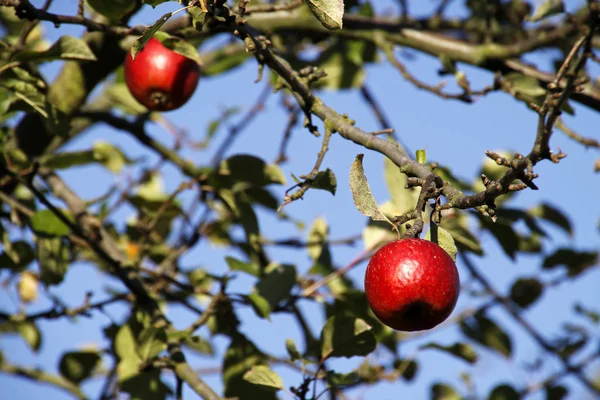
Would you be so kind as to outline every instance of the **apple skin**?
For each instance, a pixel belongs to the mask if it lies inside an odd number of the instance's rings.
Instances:
[[[200,75],[199,65],[195,61],[173,51],[164,46],[157,38],[151,38],[133,60],[130,53],[126,55],[124,67],[125,82],[134,98],[150,110],[155,111],[167,111],[177,109],[187,102],[196,89]]]
[[[368,302],[373,312],[382,323],[396,330],[405,331],[417,331],[431,329],[445,320],[452,312],[456,304],[460,290],[459,276],[454,260],[440,247],[431,241],[409,238],[390,242],[377,251],[371,259],[367,267],[365,277],[365,291]]]

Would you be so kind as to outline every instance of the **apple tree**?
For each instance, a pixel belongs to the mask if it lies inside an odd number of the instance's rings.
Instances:
[[[444,399],[597,398],[600,394],[598,272],[600,138],[600,1],[524,0],[170,0],[0,0],[0,358],[0,382],[15,398],[140,399],[276,399],[423,398]],[[365,268],[371,259],[384,264],[365,285]],[[405,238],[418,247],[383,246]],[[396,284],[399,265],[404,265],[402,286]],[[422,280],[411,278],[424,262]]]

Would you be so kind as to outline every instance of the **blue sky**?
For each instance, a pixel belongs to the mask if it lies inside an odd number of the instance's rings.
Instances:
[[[537,116],[506,93],[493,93],[471,105],[443,100],[415,88],[385,62],[367,67],[367,81],[402,141],[411,149],[426,149],[428,158],[452,167],[454,173],[469,180],[475,179],[487,149],[505,149],[528,153],[534,140]],[[413,382],[398,381],[350,391],[352,398],[386,399],[427,397],[429,384],[434,381],[449,383],[465,392],[459,376],[464,372],[470,374],[481,396],[501,381],[521,388],[561,370],[560,362],[546,356],[543,370],[535,373],[525,372],[522,365],[542,355],[542,351],[502,309],[494,308],[490,315],[511,333],[515,347],[513,359],[507,360],[478,346],[479,360],[473,367],[433,350],[418,350],[418,345],[431,341],[449,345],[462,338],[455,326],[437,328],[423,339],[410,342],[400,347],[402,357],[416,356],[421,369]],[[517,195],[512,205],[527,208],[546,201],[568,213],[575,229],[573,238],[550,226],[543,225],[552,235],[551,241],[544,243],[547,254],[560,245],[572,245],[581,250],[598,248],[598,208],[593,195],[599,195],[598,175],[593,173],[593,164],[599,153],[584,148],[557,131],[551,140],[552,149],[562,149],[568,156],[558,165],[545,162],[536,167],[538,191],[525,191]],[[383,175],[383,158],[334,135],[323,166],[331,169],[337,174],[338,188],[336,196],[320,191],[310,191],[303,200],[288,205],[285,210],[291,217],[310,223],[317,217],[327,218],[333,239],[360,233],[367,221],[355,208],[347,181],[350,166],[357,153],[365,153],[364,167],[375,198],[381,203],[389,198]],[[176,126],[187,129],[191,137],[198,140],[204,137],[208,124],[229,106],[241,106],[242,114],[251,107],[265,83],[254,83],[257,71],[256,61],[251,60],[242,67],[218,77],[203,80],[187,106],[164,115]],[[6,358],[23,365],[44,367],[56,372],[62,351],[91,345],[106,346],[100,327],[113,321],[120,322],[125,311],[122,306],[107,308],[106,315],[95,313],[92,319],[81,318],[76,324],[64,320],[39,322],[45,341],[40,352],[34,355],[18,337],[1,337],[0,347]],[[594,269],[578,279],[547,290],[539,302],[522,314],[547,338],[553,338],[565,320],[584,325],[597,336],[599,329],[571,312],[574,300],[591,305],[598,304],[597,287],[600,277],[600,270]],[[271,162],[275,159],[286,118],[279,105],[280,96],[275,94],[268,99],[265,111],[244,131],[228,154],[251,153]],[[481,270],[501,293],[507,293],[516,276],[539,275],[541,258],[520,255],[515,262],[507,258],[491,236],[485,234],[480,238],[488,255],[474,260]],[[293,318],[278,314],[270,321],[258,320],[252,310],[240,309],[244,331],[262,348],[274,354],[285,355],[285,340],[288,336],[301,346],[302,339]],[[105,280],[92,266],[79,263],[71,267],[64,283],[49,290],[74,306],[82,303],[86,290],[96,291],[100,300],[103,287],[120,287],[115,280]],[[289,148],[290,161],[282,166],[288,180],[288,186],[272,188],[280,199],[292,180],[290,176],[310,172],[321,143],[304,129],[295,129]],[[99,195],[111,184],[126,182],[98,167],[70,169],[60,175],[87,200]],[[356,91],[321,92],[323,100],[335,110],[348,113],[365,132],[379,129],[377,122]],[[68,150],[89,148],[94,141],[104,140],[119,145],[131,157],[148,156],[148,166],[157,158],[124,133],[97,125],[69,145]],[[215,273],[226,271],[225,255],[240,256],[225,248],[215,248],[204,240],[185,257],[183,265],[191,267],[202,266]],[[17,378],[0,375],[0,387],[21,399],[68,399],[64,393]],[[267,238],[306,237],[309,230],[300,231],[291,223],[279,220],[269,213],[259,211],[261,230]],[[438,61],[407,49],[414,59],[404,60],[408,68],[423,81],[434,82],[444,78],[437,77]],[[582,135],[598,137],[598,114],[576,105],[576,117],[564,116],[565,122]],[[268,248],[271,259],[295,264],[300,274],[311,268],[307,252]],[[165,4],[154,10],[147,6],[134,20],[134,24],[149,24],[175,7]],[[224,130],[206,151],[185,151],[186,156],[201,165],[209,163],[213,153],[225,135]],[[301,304],[316,335],[324,323],[320,309],[305,300]],[[334,262],[343,267],[363,249],[360,243],[357,247],[334,248]],[[491,74],[460,65],[475,88],[490,84],[493,78]],[[176,190],[182,176],[170,165],[162,169],[167,193]],[[169,307],[168,314],[176,326],[183,327],[195,318],[178,307]],[[82,28],[44,26],[51,42],[61,34],[80,35]],[[571,390],[571,398],[593,398],[575,379],[562,380]],[[0,305],[3,310],[16,311],[15,292],[3,290],[0,294]],[[287,387],[301,383],[300,374],[282,367],[276,367]],[[329,365],[341,373],[355,368],[363,359],[333,361]],[[172,146],[172,137],[158,126],[149,126],[149,134],[166,144]],[[75,13],[76,2],[56,2],[50,11],[66,14]],[[200,368],[216,366],[220,360],[190,356],[191,365]],[[247,292],[254,281],[240,276],[232,285],[233,290]],[[434,6],[435,2],[410,2],[415,13],[424,13]],[[352,270],[349,276],[361,287],[366,263]],[[115,215],[115,223],[122,228],[133,209],[124,208]],[[94,398],[103,381],[93,379],[83,386]],[[548,68],[548,52],[530,58],[544,68]],[[59,62],[45,65],[44,72],[49,79],[57,73]],[[459,301],[455,314],[474,305],[465,295]],[[43,299],[27,309],[31,312],[46,309],[50,303]],[[219,375],[208,375],[204,378],[219,391],[221,384]],[[379,1],[378,11],[394,10],[394,1]],[[222,355],[227,341],[216,339],[218,354]],[[133,177],[139,176],[139,167],[125,172]],[[464,283],[467,274],[460,262],[458,266]],[[600,367],[597,363],[587,370],[591,376]],[[581,199],[583,189],[593,196]],[[382,350],[373,356],[389,357]],[[596,65],[592,70],[596,77],[600,71]],[[530,399],[544,398],[541,392]],[[460,7],[454,7],[453,13],[461,13]],[[572,8],[581,2],[568,2]],[[194,398],[187,390],[185,398]]]

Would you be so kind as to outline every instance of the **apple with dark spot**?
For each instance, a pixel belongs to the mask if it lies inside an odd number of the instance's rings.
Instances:
[[[368,302],[373,312],[382,323],[396,330],[405,331],[417,331],[431,329],[447,319],[455,307],[460,291],[459,275],[454,261],[441,247],[431,241],[412,238],[407,238],[388,243],[376,252],[367,266],[365,277],[365,291]]]
[[[134,59],[129,52],[126,56],[124,67],[125,82],[134,98],[151,111],[167,111],[179,108],[188,101],[196,89],[200,75],[200,70],[197,62],[166,47],[156,38],[151,38]]]

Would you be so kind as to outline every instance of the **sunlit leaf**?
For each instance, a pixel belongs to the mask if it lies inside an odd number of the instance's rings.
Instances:
[[[432,221],[429,231],[426,234],[424,238],[433,242],[437,244],[450,255],[450,256],[456,263],[456,258],[458,251],[456,245],[452,236],[449,232],[444,229],[440,227]]]
[[[307,246],[308,253],[313,260],[317,260],[321,255],[326,242],[328,238],[329,231],[329,227],[326,220],[322,217],[317,217],[314,221],[309,232],[308,238],[309,246]]]
[[[243,379],[255,385],[259,386],[268,390],[272,390],[277,391],[283,388],[283,382],[281,378],[274,372],[268,367],[263,365],[254,366],[243,375]]]
[[[387,221],[392,227],[393,224],[383,213],[380,209],[372,193],[366,178],[362,164],[363,154],[359,154],[355,159],[350,170],[350,185],[355,205],[362,214],[371,218],[377,221]]]
[[[71,233],[71,228],[68,226],[51,210],[46,209],[38,211],[31,217],[30,221],[32,229],[35,233],[51,236],[64,236]],[[62,215],[73,222],[73,218],[62,210]]]
[[[539,21],[547,17],[561,13],[565,11],[565,6],[562,0],[546,0],[543,2],[538,4],[533,15],[529,19],[530,21],[535,22]]]
[[[260,318],[270,319],[271,305],[267,299],[255,291],[244,297],[250,302],[250,304],[256,313]]]
[[[196,48],[192,44],[185,40],[168,34],[164,32],[156,32],[154,36],[157,39],[166,47],[171,50],[200,64],[200,56]]]
[[[461,400],[461,396],[459,394],[452,386],[445,384],[439,383],[435,383],[431,388],[431,400]]]
[[[154,358],[167,348],[167,338],[164,329],[161,329],[153,327],[149,327],[141,331],[137,339],[138,343],[137,350],[142,361]]]
[[[230,270],[235,271],[242,271],[254,276],[259,276],[260,271],[258,266],[252,263],[244,262],[229,256],[224,259],[225,260]]]
[[[424,165],[426,162],[427,158],[425,149],[420,149],[416,151],[416,161],[419,163]]]
[[[330,30],[341,29],[343,24],[344,6],[344,0],[304,0],[314,15],[321,23],[325,27]]]
[[[290,357],[291,361],[295,361],[299,359],[301,356],[293,340],[289,338],[287,338],[285,342],[286,348],[287,351]]]

